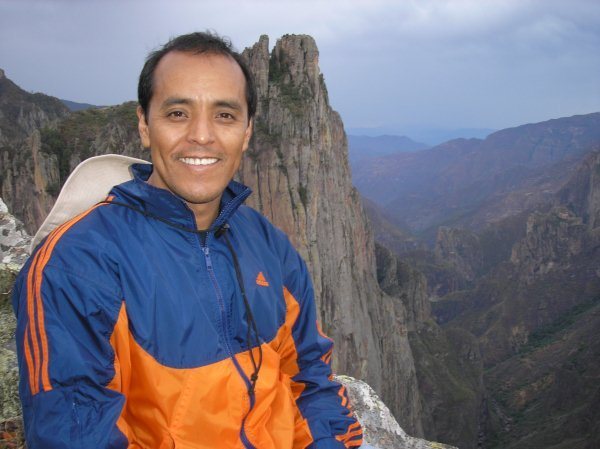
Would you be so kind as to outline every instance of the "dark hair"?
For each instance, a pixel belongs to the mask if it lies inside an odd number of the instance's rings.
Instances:
[[[156,67],[162,58],[169,52],[176,51],[198,54],[208,53],[208,54],[228,56],[235,60],[240,67],[244,75],[246,83],[246,97],[248,112],[248,119],[252,118],[256,112],[257,98],[254,80],[252,75],[242,56],[234,50],[229,40],[211,32],[195,32],[170,39],[163,47],[149,54],[141,71],[138,84],[138,101],[144,113],[148,112],[149,104],[153,94],[153,78]]]

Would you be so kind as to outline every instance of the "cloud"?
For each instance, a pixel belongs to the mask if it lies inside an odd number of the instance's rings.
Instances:
[[[291,33],[313,35],[319,47],[321,67],[325,75],[332,103],[350,126],[397,122],[496,127],[550,118],[549,114],[566,115],[600,109],[600,51],[600,3],[595,0],[439,0],[367,1],[358,0],[250,1],[84,1],[0,1],[2,15],[0,65],[10,77],[27,89],[42,91],[67,99],[104,104],[117,103],[135,97],[136,79],[146,54],[172,36],[194,30],[213,29],[231,38],[238,49],[252,45],[262,33],[270,35],[272,46],[280,35]]]

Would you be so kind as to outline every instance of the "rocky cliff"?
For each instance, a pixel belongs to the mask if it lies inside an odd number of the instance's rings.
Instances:
[[[556,203],[565,205],[581,218],[589,230],[600,229],[600,168],[600,151],[596,151],[588,155],[579,167],[571,179],[561,190],[557,196]]]
[[[34,129],[23,141],[17,141],[3,153],[2,176],[2,194],[11,210],[24,222],[28,231],[33,234],[42,222],[52,206],[63,182],[79,162],[91,156],[109,153],[116,153],[148,158],[148,153],[142,150],[137,133],[135,109],[135,103],[132,102],[117,106],[76,112],[50,123],[44,122],[40,128]]]
[[[482,377],[482,360],[477,339],[467,331],[457,329],[445,330],[431,318],[431,309],[425,276],[397,257],[388,249],[376,244],[376,251],[378,280],[383,290],[394,297],[401,299],[407,311],[408,336],[416,368],[418,389],[422,400],[422,422],[424,434],[430,439],[448,442],[464,449],[477,447],[480,437],[480,415],[485,412],[485,390]]]
[[[67,116],[69,110],[57,99],[40,93],[32,94],[24,91],[6,77],[4,71],[0,70],[0,179],[1,193],[11,210],[18,209],[17,215],[22,218],[31,232],[30,223],[41,223],[54,201],[53,196],[47,192],[48,186],[58,181],[56,159],[41,152],[40,129],[55,127],[59,120]]]
[[[0,68],[0,146],[3,151],[10,150],[10,145],[21,141],[34,131],[43,127],[54,124],[57,120],[66,116],[70,110],[58,99],[39,93],[28,93],[20,88],[6,76],[4,71]]]
[[[377,285],[373,239],[356,190],[352,187],[347,155],[347,142],[340,116],[330,107],[324,80],[318,65],[318,51],[314,40],[307,36],[286,36],[279,40],[270,54],[267,36],[263,36],[258,43],[244,53],[257,79],[259,106],[255,124],[255,133],[240,171],[240,179],[255,190],[249,202],[286,232],[308,263],[314,282],[320,315],[326,331],[336,341],[337,357],[334,361],[334,369],[367,380],[383,397],[404,427],[420,436],[420,405],[412,356],[406,333],[406,310],[403,303],[383,293]]]

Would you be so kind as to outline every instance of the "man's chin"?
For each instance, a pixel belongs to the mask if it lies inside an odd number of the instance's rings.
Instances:
[[[206,192],[198,193],[191,193],[186,193],[177,195],[186,202],[190,207],[197,206],[209,206],[213,204],[219,204],[223,192],[211,193]]]

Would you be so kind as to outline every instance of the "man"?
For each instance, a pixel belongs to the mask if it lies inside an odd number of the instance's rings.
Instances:
[[[330,379],[331,340],[318,331],[312,286],[304,263],[283,234],[258,213],[242,204],[251,191],[231,180],[249,143],[256,106],[254,84],[245,63],[229,44],[211,34],[195,33],[174,39],[148,57],[139,79],[139,131],[143,145],[151,151],[152,164],[133,165],[134,179],[114,187],[106,200],[55,228],[37,248],[18,277],[13,300],[18,319],[17,340],[21,377],[20,390],[29,449],[79,448],[184,448],[328,449],[361,446],[361,428],[350,410],[344,388]]]

